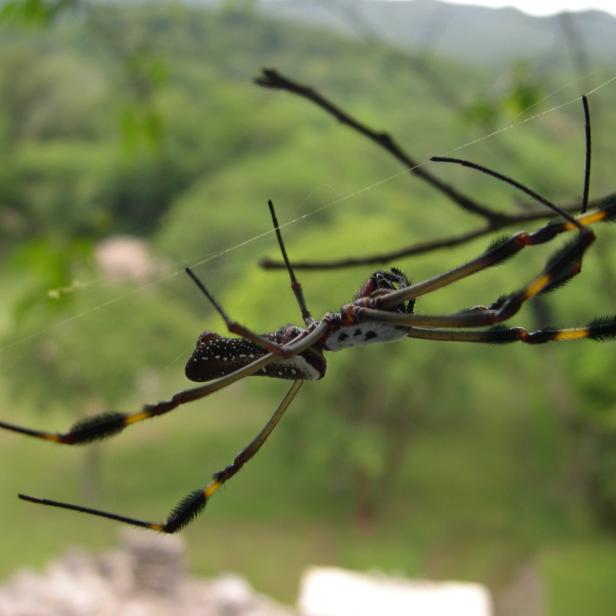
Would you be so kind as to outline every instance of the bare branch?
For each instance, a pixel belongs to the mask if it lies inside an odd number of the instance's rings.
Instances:
[[[386,150],[406,167],[409,171],[429,184],[434,188],[445,195],[460,207],[491,222],[506,219],[506,216],[481,204],[434,176],[403,150],[388,133],[375,131],[355,119],[312,88],[300,84],[289,79],[272,69],[263,69],[262,75],[256,78],[255,83],[262,87],[287,91],[307,99],[326,111],[340,122],[352,128]]]
[[[513,216],[507,216],[497,222],[482,226],[458,235],[451,235],[444,238],[412,244],[393,251],[357,257],[350,257],[321,261],[293,261],[293,267],[297,270],[328,270],[349,268],[370,265],[382,265],[404,257],[415,256],[448,248],[459,246],[502,229],[532,221],[546,220],[555,217],[551,211],[535,209],[526,213]],[[280,260],[265,258],[259,261],[259,265],[265,269],[283,269],[286,265]],[[589,207],[595,207],[610,199],[616,199],[616,192],[592,201]],[[581,206],[579,202],[562,207],[566,212],[579,212]]]
[[[418,255],[440,249],[457,246],[487,234],[493,231],[493,227],[484,225],[478,229],[462,234],[426,242],[417,243],[392,252],[381,253],[360,257],[352,257],[323,261],[293,261],[293,269],[310,270],[323,270],[348,268],[374,264],[385,264],[402,257]],[[264,258],[259,261],[259,265],[265,269],[280,269],[286,267],[279,260]]]
[[[254,80],[256,84],[263,87],[286,91],[305,98],[323,109],[339,121],[360,133],[387,151],[399,161],[411,172],[448,197],[461,208],[484,219],[484,224],[467,232],[438,239],[412,244],[390,252],[321,261],[301,261],[292,263],[296,270],[328,270],[389,263],[396,259],[428,253],[465,244],[473,240],[499,230],[531,221],[546,220],[554,216],[551,210],[532,208],[521,214],[506,214],[492,209],[461,193],[448,184],[435,177],[403,150],[388,133],[375,131],[351,116],[327,99],[314,89],[291,80],[272,69],[263,69],[262,75]],[[281,269],[286,266],[282,261],[265,258],[260,261],[261,268],[269,269]],[[591,207],[601,204],[606,200],[616,198],[616,192],[590,202]],[[578,212],[581,207],[581,202],[562,207],[567,212]]]

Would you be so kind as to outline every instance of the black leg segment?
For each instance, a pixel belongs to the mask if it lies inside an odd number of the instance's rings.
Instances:
[[[75,511],[164,533],[174,533],[180,530],[190,523],[205,507],[208,501],[221,486],[241,470],[245,463],[249,461],[260,449],[277,425],[300,389],[304,381],[294,381],[268,422],[254,439],[235,458],[232,464],[214,474],[213,478],[204,488],[191,492],[174,507],[165,522],[153,522],[74,504],[19,494],[19,498],[25,501],[37,504]]]

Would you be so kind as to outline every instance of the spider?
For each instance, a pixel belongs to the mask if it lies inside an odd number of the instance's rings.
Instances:
[[[600,317],[585,326],[562,329],[548,328],[530,332],[523,328],[500,325],[518,312],[525,302],[540,294],[556,289],[580,272],[583,256],[596,237],[588,225],[616,219],[616,200],[607,200],[594,210],[587,211],[590,175],[590,125],[587,99],[583,97],[587,131],[582,213],[574,216],[514,179],[480,165],[461,159],[436,157],[431,160],[463,165],[487,174],[515,187],[560,215],[560,219],[554,220],[533,232],[522,231],[494,242],[479,256],[451,270],[414,284],[397,268],[374,272],[361,287],[352,301],[342,306],[339,312],[328,312],[320,319],[314,319],[306,304],[303,291],[288,257],[272,201],[268,204],[277,240],[291,282],[291,286],[305,326],[287,325],[262,336],[231,319],[216,299],[190,268],[185,270],[223,320],[229,332],[239,337],[230,338],[208,331],[202,333],[186,366],[186,376],[193,381],[207,383],[177,393],[167,400],[145,405],[140,411],[128,414],[116,412],[106,413],[78,422],[65,433],[51,433],[0,422],[1,428],[51,442],[68,445],[82,444],[109,437],[138,422],[167,413],[186,403],[203,398],[245,377],[253,375],[289,380],[293,382],[264,427],[227,467],[215,473],[207,485],[190,493],[173,508],[164,522],[153,522],[74,504],[19,494],[19,498],[33,503],[67,509],[165,533],[177,532],[191,522],[204,508],[208,500],[256,454],[275,428],[305,381],[322,379],[326,372],[325,354],[363,345],[390,342],[407,338],[478,343],[511,343],[541,344],[553,341],[573,341],[588,338],[599,340],[616,337],[616,316]],[[416,299],[511,258],[526,247],[547,243],[562,233],[576,231],[577,236],[550,257],[542,271],[521,288],[485,306],[479,305],[449,314],[421,314],[414,311]]]

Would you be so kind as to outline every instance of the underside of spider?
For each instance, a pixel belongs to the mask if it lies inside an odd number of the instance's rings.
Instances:
[[[291,285],[305,326],[287,325],[270,333],[259,334],[231,319],[215,298],[190,268],[186,271],[222,318],[233,338],[207,331],[199,337],[194,351],[186,366],[186,377],[205,384],[178,392],[168,400],[146,405],[135,413],[109,412],[80,422],[66,432],[53,434],[0,421],[0,428],[44,440],[67,445],[82,444],[111,436],[138,422],[167,413],[186,403],[203,398],[247,376],[264,376],[292,381],[291,386],[267,423],[255,438],[238,454],[230,465],[215,474],[206,485],[190,493],[174,508],[164,522],[153,522],[74,504],[20,495],[21,499],[39,504],[77,511],[165,533],[174,533],[188,524],[202,511],[210,497],[256,454],[278,423],[305,380],[320,380],[326,373],[325,353],[344,350],[356,346],[394,341],[406,338],[493,344],[515,342],[538,344],[554,341],[574,341],[588,338],[600,340],[616,337],[616,316],[600,317],[585,326],[560,329],[548,328],[530,332],[521,327],[509,327],[501,324],[516,314],[525,303],[538,295],[557,289],[581,271],[583,257],[595,238],[591,225],[616,219],[616,201],[606,201],[593,211],[587,211],[590,174],[590,125],[587,101],[583,98],[587,130],[587,162],[584,175],[584,196],[580,215],[573,216],[524,185],[502,174],[468,161],[449,158],[435,158],[431,160],[460,164],[480,171],[515,187],[561,216],[533,232],[522,231],[494,242],[478,257],[451,270],[414,284],[397,268],[374,272],[361,287],[351,302],[315,321],[307,307],[302,288],[288,258],[272,202],[269,206],[278,243],[291,281]],[[475,306],[448,314],[423,314],[415,312],[416,299],[509,259],[525,248],[550,242],[559,235],[571,232],[576,235],[549,258],[543,270],[519,289],[484,306]]]
[[[293,380],[319,380],[325,375],[327,363],[323,354],[327,351],[337,351],[356,346],[393,341],[406,337],[407,327],[376,321],[360,321],[355,318],[353,306],[358,302],[383,293],[407,288],[409,284],[405,274],[393,267],[390,271],[380,271],[373,273],[356,295],[354,304],[346,306],[338,313],[327,313],[321,320],[326,326],[322,334],[311,347],[291,357],[278,356],[254,375]],[[246,337],[228,338],[214,332],[204,332],[198,339],[195,351],[186,365],[185,374],[190,380],[202,382],[226,375],[243,368],[268,352],[261,341],[255,341]],[[310,317],[306,322],[307,328],[301,328],[290,324],[270,333],[264,334],[260,337],[281,348],[293,341],[308,335],[317,324]],[[413,312],[414,300],[404,301],[390,310],[395,313],[408,314]]]

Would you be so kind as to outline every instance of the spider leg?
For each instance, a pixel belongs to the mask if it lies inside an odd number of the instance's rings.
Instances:
[[[590,115],[588,99],[586,95],[582,95],[582,100],[585,124],[585,140],[586,144],[585,151],[585,168],[583,194],[582,205],[581,212],[585,213],[588,207],[591,169],[592,147],[591,128]]]
[[[85,444],[112,436],[122,431],[127,427],[141,421],[165,414],[184,404],[203,398],[245,377],[253,374],[277,359],[274,354],[267,354],[234,372],[198,387],[183,390],[175,394],[168,400],[144,405],[141,411],[133,413],[112,412],[94,416],[80,421],[65,433],[55,433],[36,430],[0,421],[0,428],[55,443],[68,445]],[[326,321],[322,321],[316,328],[303,338],[291,341],[283,348],[294,356],[312,346],[323,334],[329,326]]]
[[[432,161],[458,164],[482,172],[514,187],[560,215],[565,221],[549,223],[532,234],[522,232],[490,246],[484,254],[469,262],[442,274],[408,287],[375,298],[369,307],[390,308],[404,301],[410,300],[448,285],[491,266],[499,264],[510,258],[526,246],[541,244],[549,241],[561,233],[577,229],[582,234],[585,227],[603,220],[613,220],[616,215],[616,202],[608,202],[602,207],[586,214],[590,184],[591,160],[591,137],[590,116],[587,97],[583,95],[582,99],[585,119],[586,151],[582,211],[582,215],[575,218],[540,194],[514,179],[484,166],[465,160],[448,157],[432,157]]]
[[[267,351],[284,358],[291,357],[282,345],[260,335],[230,318],[222,306],[190,267],[186,267],[185,271],[210,302],[222,318],[230,332],[237,335],[250,340]],[[279,246],[291,280],[291,287],[301,312],[305,325],[309,328],[313,327],[316,323],[307,307],[302,287],[297,279],[287,254],[272,201],[268,200],[268,205]]]
[[[528,344],[541,344],[549,342],[574,341],[585,339],[591,339],[602,341],[616,337],[616,316],[596,318],[584,327],[564,328],[546,328],[530,332],[522,327],[506,327],[498,326],[482,331],[467,331],[419,328],[411,327],[408,331],[407,337],[430,340],[497,344],[515,342],[519,341]]]
[[[185,271],[207,298],[224,321],[229,332],[250,340],[263,349],[274,355],[287,359],[295,355],[295,353],[288,350],[285,346],[258,334],[230,318],[222,306],[190,267],[186,267]]]
[[[474,169],[491,176],[518,189],[545,206],[553,210],[571,222],[575,223],[572,216],[535,191],[518,181],[512,178],[481,165],[466,160],[448,157],[432,157],[431,160],[435,162],[442,162],[458,164],[464,166]],[[591,168],[591,159],[592,149],[590,115],[587,95],[581,95],[585,124],[585,159],[583,193],[582,206],[581,210],[584,214],[587,209],[589,196]]]
[[[437,290],[490,267],[501,264],[528,246],[534,246],[546,243],[563,233],[576,229],[572,222],[565,221],[556,221],[548,223],[533,233],[519,232],[512,236],[493,243],[485,252],[478,257],[451,270],[428,279],[401,289],[384,294],[373,299],[375,306],[381,308],[389,308],[398,304],[403,301],[407,301]],[[610,222],[616,219],[616,200],[606,202],[602,207],[576,217],[576,221],[585,227],[600,222]]]
[[[258,452],[279,422],[300,389],[304,381],[294,381],[284,397],[269,420],[253,440],[238,454],[230,465],[214,474],[212,479],[205,487],[189,493],[170,513],[165,522],[152,522],[74,504],[28,496],[23,494],[19,494],[20,499],[37,504],[66,509],[101,517],[164,533],[173,533],[178,531],[188,524],[202,511],[213,494],[227,481],[240,471],[243,466]]]
[[[292,290],[295,296],[301,312],[304,323],[308,326],[314,324],[314,320],[306,304],[302,287],[297,279],[287,254],[280,230],[279,224],[274,209],[273,202],[269,199],[268,204],[278,242],[286,267],[290,277]]]
[[[413,313],[399,313],[350,305],[351,316],[358,321],[376,321],[394,324],[401,326],[452,327],[480,327],[497,324],[508,319],[518,312],[523,303],[539,294],[553,289],[561,285],[580,271],[582,259],[585,252],[595,239],[595,234],[584,226],[576,239],[554,253],[547,263],[542,273],[535,277],[526,285],[517,291],[496,301],[489,307],[479,306],[456,313],[445,315],[424,315]]]

